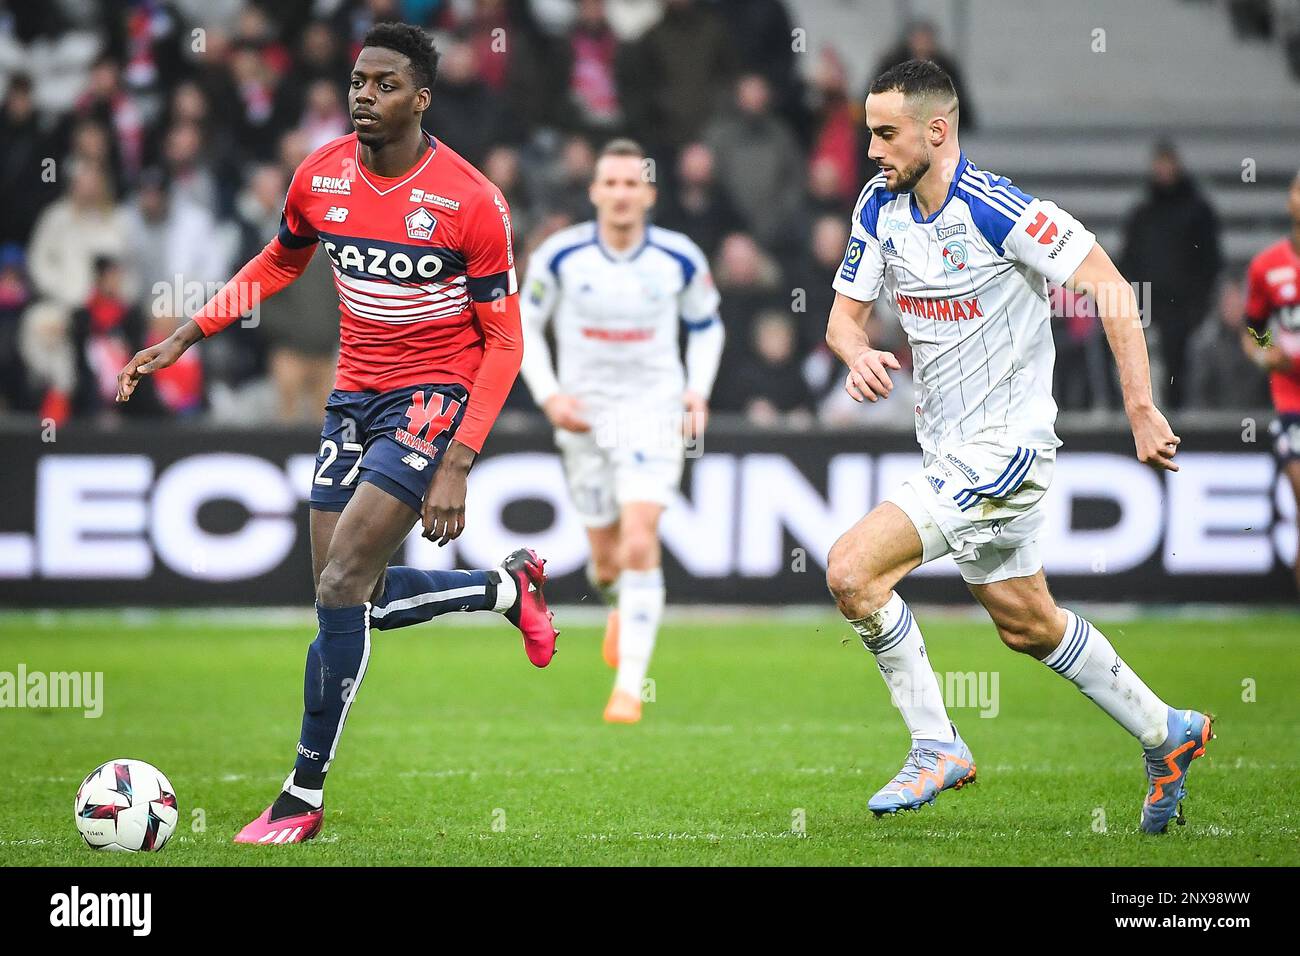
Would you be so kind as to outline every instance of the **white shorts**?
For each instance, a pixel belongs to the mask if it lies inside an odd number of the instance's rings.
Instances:
[[[582,433],[559,430],[556,434],[556,444],[560,451],[571,499],[582,521],[589,527],[607,527],[617,521],[623,505],[633,502],[650,502],[667,506],[672,502],[679,488],[684,465],[684,446],[674,447],[668,442],[649,442],[646,448],[633,448],[620,441],[610,448],[599,443],[595,431]]]
[[[951,553],[964,580],[970,584],[983,584],[1035,574],[1043,565],[1036,539],[1045,517],[1039,504],[1049,485],[1054,468],[1056,449],[1018,447],[986,442],[973,442],[939,449],[939,454],[925,453],[922,472],[907,479],[900,490],[886,499],[900,507],[914,524],[923,544],[923,564]]]

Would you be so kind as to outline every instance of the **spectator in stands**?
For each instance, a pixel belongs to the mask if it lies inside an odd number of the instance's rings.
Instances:
[[[76,371],[76,382],[72,398],[73,413],[78,416],[95,416],[115,410],[118,372],[142,344],[143,325],[141,312],[127,294],[127,276],[122,264],[113,258],[99,257],[94,263],[95,281],[91,294],[84,305],[72,313],[69,333]]]
[[[821,51],[814,71],[814,93],[818,101],[814,119],[814,134],[809,158],[810,178],[813,170],[818,170],[822,180],[821,186],[827,198],[833,197],[851,206],[862,186],[861,157],[865,152],[861,149],[862,109],[849,100],[845,65],[833,48],[826,46]]]
[[[1119,269],[1132,282],[1149,283],[1150,297],[1144,304],[1144,319],[1156,330],[1164,362],[1168,406],[1181,408],[1187,374],[1186,351],[1190,335],[1208,312],[1221,264],[1218,216],[1185,169],[1172,143],[1162,141],[1155,146],[1147,195],[1128,215]]]
[[[476,50],[467,42],[456,40],[443,48],[439,62],[435,93],[423,120],[424,128],[434,136],[445,141],[473,165],[480,166],[489,149],[506,138],[509,128],[508,117],[503,100],[479,78]]]
[[[897,45],[889,50],[877,63],[875,71],[868,79],[868,85],[888,69],[909,59],[930,60],[942,68],[951,78],[960,102],[960,124],[963,132],[971,132],[977,128],[975,108],[969,87],[964,83],[961,71],[952,55],[939,46],[937,26],[928,20],[916,19],[909,24]],[[865,91],[859,101],[866,101]]]
[[[737,72],[732,27],[710,6],[696,0],[666,0],[663,18],[651,28],[628,53],[627,76],[634,81],[624,85],[630,132],[650,147],[651,155],[673,154],[682,144],[699,137],[719,105],[714,92],[729,89]]]
[[[511,229],[517,245],[520,238],[528,234],[533,225],[533,214],[527,186],[521,175],[521,163],[518,149],[511,146],[500,145],[492,148],[485,157],[481,167],[484,174],[500,191],[510,210]]]
[[[781,271],[774,260],[766,254],[751,235],[739,231],[728,236],[722,242],[714,264],[714,279],[721,295],[720,316],[727,331],[726,342],[712,403],[715,408],[726,411],[744,411],[744,395],[735,374],[752,340],[754,319],[765,310],[788,311],[790,301],[783,287]]]
[[[35,110],[30,76],[15,73],[11,78],[0,109],[0,210],[0,243],[26,243],[40,212],[58,197],[59,186],[55,161],[62,154],[61,137],[57,128],[52,130],[43,125]]]
[[[86,89],[75,105],[78,116],[95,120],[113,132],[116,148],[115,155],[120,158],[125,179],[132,180],[143,164],[146,135],[145,120],[135,99],[122,88],[121,69],[117,60],[109,54],[98,59],[90,70]]]
[[[590,141],[580,135],[572,135],[565,139],[557,161],[543,173],[544,179],[543,188],[549,197],[545,204],[546,211],[561,212],[574,222],[590,219],[595,215],[589,197],[589,190],[595,167],[595,152]]]
[[[80,162],[70,172],[70,181],[67,194],[46,208],[37,221],[28,251],[29,270],[35,288],[40,296],[61,304],[68,310],[80,307],[89,296],[94,283],[94,260],[101,255],[119,259],[125,252],[128,232],[125,212],[114,204],[103,168]]]
[[[751,231],[766,248],[779,251],[798,240],[790,232],[802,209],[802,191],[796,186],[806,180],[806,168],[802,152],[787,124],[771,110],[770,92],[766,80],[758,74],[745,74],[736,85],[736,109],[710,125],[704,138],[716,156],[719,180],[727,186],[732,203],[738,209]]]
[[[803,375],[801,357],[796,348],[797,338],[795,325],[789,314],[776,310],[765,310],[756,317],[753,328],[752,347],[744,357],[735,375],[735,386],[744,400],[744,414],[750,422],[764,426],[784,425],[803,426],[811,423],[813,416],[813,398]]]
[[[835,295],[831,283],[840,267],[849,238],[849,216],[836,213],[820,215],[813,222],[807,254],[797,259],[798,265],[790,277],[792,295],[791,306],[797,321],[797,341],[801,354],[807,356],[819,355],[818,364],[829,361],[839,364],[830,354],[825,343],[826,324]],[[818,395],[825,384],[825,371],[817,376]]]
[[[35,299],[24,312],[19,327],[19,353],[25,369],[25,376],[38,417],[61,424],[72,415],[72,395],[76,380],[76,363],[69,332],[70,310],[64,303],[50,299]]]
[[[0,246],[0,410],[29,411],[35,408],[28,387],[27,372],[19,352],[19,333],[23,313],[32,300],[31,291],[25,274],[23,249],[18,243],[10,242]]]
[[[604,0],[578,0],[577,20],[571,32],[558,47],[551,68],[558,72],[557,82],[565,91],[567,125],[592,137],[610,138],[622,128],[624,118],[620,96],[618,70],[622,47],[606,19]]]
[[[1054,370],[1053,393],[1061,410],[1093,410],[1114,408],[1116,402],[1111,373],[1112,364],[1094,302],[1089,296],[1054,285],[1048,288],[1053,321],[1053,334],[1057,354]]]
[[[728,234],[742,230],[745,226],[725,191],[717,182],[713,153],[709,147],[698,141],[685,146],[679,154],[673,189],[662,191],[654,213],[656,224],[685,233],[711,258],[718,252],[722,239]]]
[[[786,3],[781,0],[714,0],[716,9],[726,23],[740,71],[762,74],[771,90],[774,109],[788,124],[801,144],[807,145],[812,133],[812,118],[805,103],[804,86],[796,66],[796,37]]]
[[[1189,378],[1187,388],[1187,405],[1192,408],[1215,409],[1267,409],[1270,404],[1267,374],[1251,361],[1241,342],[1245,334],[1245,297],[1241,284],[1235,281],[1225,281],[1221,285],[1216,308],[1193,333],[1188,354]]]
[[[302,130],[309,148],[313,150],[351,131],[351,123],[342,101],[337,82],[318,80],[309,87],[306,104],[298,126]]]
[[[229,260],[217,235],[217,222],[209,210],[193,201],[183,192],[171,190],[165,173],[156,167],[143,172],[138,192],[126,208],[127,248],[124,261],[135,277],[141,300],[148,304],[161,298],[173,303],[187,301],[196,289],[207,287],[228,277]]]

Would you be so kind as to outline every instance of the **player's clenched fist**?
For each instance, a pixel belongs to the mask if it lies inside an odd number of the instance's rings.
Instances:
[[[543,405],[543,411],[554,427],[573,432],[590,432],[590,425],[582,414],[582,403],[578,398],[572,395],[557,393],[546,400]]]
[[[845,386],[847,393],[857,402],[868,400],[873,402],[888,397],[892,389],[892,381],[888,373],[889,369],[899,370],[901,366],[897,358],[891,353],[882,350],[866,349],[850,364]]]
[[[1137,457],[1143,463],[1172,471],[1178,471],[1179,467],[1173,460],[1181,439],[1174,434],[1165,416],[1156,407],[1152,406],[1133,413],[1130,417],[1135,443]]]

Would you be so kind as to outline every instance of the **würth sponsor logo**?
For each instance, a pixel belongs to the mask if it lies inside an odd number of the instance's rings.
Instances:
[[[951,321],[984,317],[978,297],[944,299],[920,298],[899,293],[896,296],[896,306],[899,312],[913,315],[922,318],[943,321]]]
[[[68,893],[57,893],[51,896],[50,925],[56,927],[130,927],[134,936],[148,936],[151,931],[151,894],[147,892],[123,893],[82,893],[77,885],[73,885]]]
[[[311,192],[344,195],[351,195],[351,180],[341,177],[332,177],[312,175]]]

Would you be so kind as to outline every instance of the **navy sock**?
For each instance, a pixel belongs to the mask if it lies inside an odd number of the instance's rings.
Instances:
[[[317,607],[319,630],[317,638],[308,649],[304,686],[304,712],[295,768],[295,783],[302,786],[304,780],[323,784],[347,715],[366,670],[370,648],[370,605],[362,605],[338,608]]]
[[[371,610],[372,627],[384,630],[425,622],[445,613],[460,611],[493,610],[497,595],[496,571],[466,570],[441,571],[399,566],[387,568],[384,591]]]

